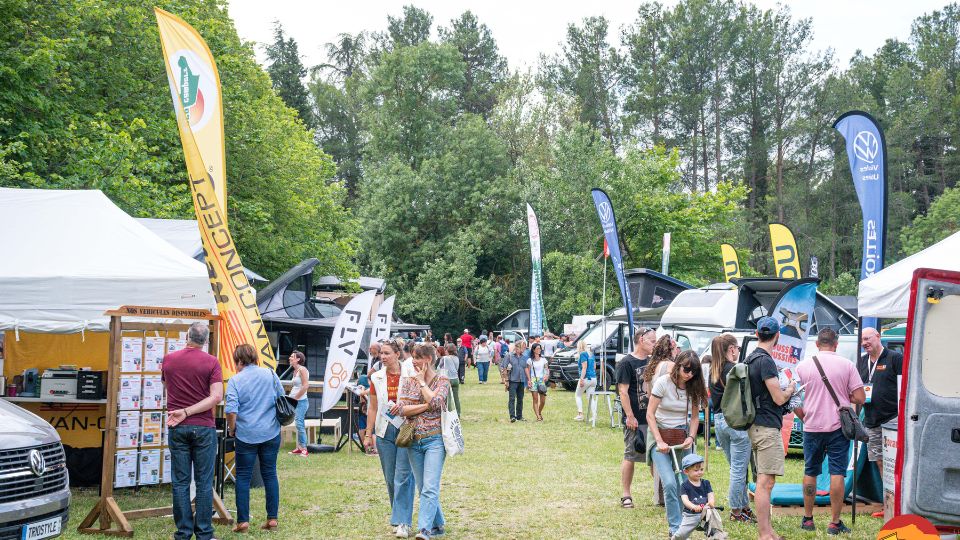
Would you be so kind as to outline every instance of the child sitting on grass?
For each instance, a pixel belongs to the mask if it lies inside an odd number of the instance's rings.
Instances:
[[[714,494],[710,482],[704,478],[704,458],[696,454],[689,454],[683,458],[681,465],[683,471],[687,478],[681,485],[681,499],[683,506],[683,518],[681,524],[673,536],[673,540],[686,540],[701,524],[708,540],[721,540],[727,538],[727,534],[723,531],[720,515],[715,506]]]

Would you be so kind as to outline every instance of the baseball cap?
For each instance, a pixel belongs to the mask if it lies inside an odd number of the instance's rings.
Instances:
[[[779,323],[772,317],[767,316],[760,318],[757,322],[757,332],[763,337],[771,337],[780,331]]]
[[[699,463],[704,462],[704,458],[697,454],[693,453],[687,455],[682,459],[681,464],[681,469],[685,470]]]

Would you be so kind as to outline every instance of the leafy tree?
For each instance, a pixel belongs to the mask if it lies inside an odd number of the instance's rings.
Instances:
[[[603,263],[592,256],[554,251],[543,256],[544,292],[544,305],[550,328],[557,332],[562,328],[562,324],[572,321],[574,315],[593,314],[600,313],[602,308],[601,289],[597,285],[602,279]],[[616,294],[608,294],[607,309],[614,309],[620,305],[620,297]],[[615,290],[615,281],[611,281],[609,285],[613,285]]]
[[[305,125],[311,127],[315,126],[315,118],[309,102],[309,95],[302,81],[306,75],[306,70],[302,63],[296,42],[293,38],[286,38],[279,22],[274,23],[274,42],[266,46],[265,50],[268,61],[267,71],[272,81],[273,87],[287,106],[297,111],[298,115]]]
[[[388,16],[388,23],[387,34],[391,42],[392,48],[397,48],[415,46],[428,41],[430,37],[433,20],[433,16],[424,10],[411,5],[405,5],[403,9],[403,18]]]
[[[917,216],[912,223],[901,231],[904,255],[912,255],[953,234],[960,230],[960,188],[948,188],[931,206],[927,214]]]
[[[577,98],[580,111],[580,120],[600,132],[611,148],[617,148],[620,140],[619,103],[622,58],[618,51],[608,44],[608,21],[602,17],[591,17],[583,20],[582,26],[568,25],[566,42],[562,45],[562,52],[552,58],[544,57],[541,77],[544,85],[567,93]]]
[[[454,46],[460,53],[465,66],[463,87],[459,91],[460,107],[463,111],[487,117],[496,103],[498,87],[507,75],[507,61],[500,54],[496,43],[488,27],[480,22],[472,12],[466,11],[457,19],[452,20],[450,29],[440,28],[441,42]]]

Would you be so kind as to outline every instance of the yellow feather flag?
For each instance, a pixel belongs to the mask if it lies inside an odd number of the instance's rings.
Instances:
[[[777,277],[791,279],[798,279],[802,276],[799,261],[799,256],[794,235],[788,227],[779,223],[769,224],[770,237]]]
[[[741,277],[741,275],[738,258],[738,254],[732,245],[724,243],[725,244],[721,244],[721,252],[723,260],[723,268],[726,282],[728,282],[732,279]]]
[[[195,29],[177,16],[158,8],[154,8],[157,19],[172,98],[182,106],[207,173],[212,179],[217,199],[226,221],[226,197],[227,189],[225,165],[224,128],[220,78],[214,59],[204,40]]]
[[[222,318],[219,340],[219,357],[225,379],[234,374],[233,351],[239,344],[251,344],[258,353],[260,364],[275,369],[277,363],[256,303],[256,293],[247,280],[238,252],[228,228],[225,213],[214,188],[215,182],[203,158],[180,93],[183,84],[192,85],[196,82],[183,83],[177,75],[184,76],[184,72],[177,68],[179,61],[170,51],[186,51],[181,36],[187,35],[198,41],[204,51],[209,52],[199,35],[186,23],[170,14],[155,8],[158,20],[168,78],[171,82],[172,94],[180,136],[190,181],[191,192],[206,259],[206,263],[218,310]]]

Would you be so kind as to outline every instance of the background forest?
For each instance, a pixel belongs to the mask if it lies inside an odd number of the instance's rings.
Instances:
[[[304,66],[295,42],[277,24],[273,43],[259,45],[240,40],[223,0],[142,1],[67,0],[47,5],[27,0],[0,0],[0,171],[0,187],[100,189],[132,216],[191,218],[193,213],[152,8],[155,3],[190,22],[206,39],[218,63],[223,86],[231,226],[246,265],[272,279],[306,256],[321,259],[318,273],[385,277],[401,317],[433,324],[436,330],[488,327],[514,309],[528,306],[530,262],[523,202],[533,204],[541,223],[546,311],[551,328],[558,329],[574,314],[599,312],[602,238],[588,189],[604,187],[615,204],[627,266],[659,269],[662,233],[672,231],[671,275],[698,285],[722,279],[719,243],[736,245],[746,275],[772,273],[766,223],[782,221],[796,233],[802,261],[817,255],[825,291],[854,295],[860,267],[861,219],[842,140],[830,125],[842,113],[857,108],[875,115],[886,132],[889,167],[888,264],[960,229],[960,154],[955,143],[960,135],[960,8],[955,3],[915,19],[908,41],[889,40],[879,50],[859,52],[843,70],[831,52],[812,49],[811,21],[794,19],[786,6],[770,11],[726,0],[686,0],[671,8],[640,2],[634,24],[613,29],[602,16],[570,22],[564,42],[543,53],[537,70],[511,71],[488,27],[468,11],[452,21],[434,21],[429,13],[409,5],[363,33],[342,35],[328,46],[325,65]],[[264,67],[255,60],[258,46],[267,54]]]

